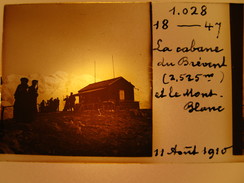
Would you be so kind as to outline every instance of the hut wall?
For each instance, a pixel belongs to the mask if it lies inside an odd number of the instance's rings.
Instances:
[[[126,102],[133,103],[134,101],[134,86],[130,83],[124,79],[120,79],[106,88],[102,89],[104,90],[90,91],[85,93],[81,93],[80,97],[79,98],[80,104],[88,105],[91,104],[96,104],[101,103],[105,101],[113,101],[115,105],[120,105],[118,104],[123,103],[125,104]],[[124,100],[121,101],[120,98],[120,90],[123,90],[124,92]]]
[[[109,87],[107,91],[109,96],[111,93],[111,97],[116,101],[116,103],[120,102],[120,90],[123,90],[124,92],[124,101],[134,101],[134,86],[125,80],[123,79],[120,80]]]

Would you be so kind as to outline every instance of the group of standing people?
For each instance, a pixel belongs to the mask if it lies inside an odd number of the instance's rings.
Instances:
[[[20,79],[21,83],[18,85],[16,90],[14,94],[14,98],[15,98],[13,115],[14,119],[18,122],[30,122],[35,120],[38,112],[37,108],[38,86],[38,81],[36,80],[32,80],[32,82],[31,86],[28,85],[29,79],[24,77]],[[52,98],[46,102],[43,99],[42,101],[39,105],[39,111],[42,112],[55,112],[59,111],[59,105],[60,101],[59,98],[54,99]],[[65,104],[63,111],[74,111],[75,109],[75,97],[72,92],[69,97],[68,94],[65,99],[64,98]]]
[[[18,122],[30,122],[34,120],[35,120],[37,113],[37,107],[38,87],[38,81],[36,80],[32,80],[32,83],[30,87],[28,84],[29,79],[24,77],[20,79],[20,82],[22,82],[18,85],[16,90],[14,94],[15,101],[14,104],[14,111],[13,115],[14,119]]]
[[[46,112],[58,112],[59,110],[59,105],[60,101],[58,97],[54,99],[52,98],[51,98],[48,100],[47,101],[43,100],[42,101],[39,106],[39,112],[43,113]]]
[[[63,111],[74,111],[75,109],[75,99],[76,101],[75,97],[71,91],[70,96],[67,95],[65,99],[64,98],[65,103]]]
[[[42,101],[39,105],[39,112],[43,113],[54,112],[58,112],[59,110],[60,101],[58,97],[54,99],[52,98],[51,98],[48,100],[47,101],[43,100]],[[75,109],[75,99],[76,101],[75,97],[71,91],[71,93],[69,97],[68,95],[62,100],[65,102],[64,106],[63,111],[74,111]]]

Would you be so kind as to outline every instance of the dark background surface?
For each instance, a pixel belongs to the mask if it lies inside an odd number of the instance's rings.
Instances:
[[[242,109],[243,101],[242,97],[243,73],[243,5],[241,4],[230,4],[230,13],[231,35],[231,48],[232,70],[232,86],[233,114],[233,154],[236,155],[241,155],[243,150],[243,126]]]

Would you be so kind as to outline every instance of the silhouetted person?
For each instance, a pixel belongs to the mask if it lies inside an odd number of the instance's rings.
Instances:
[[[52,101],[52,98],[48,99],[50,100],[47,100],[46,110],[47,112],[51,112],[51,107],[52,103],[51,105]]]
[[[75,108],[75,99],[76,101],[75,97],[71,91],[71,93],[69,97],[69,107],[70,111],[74,110]]]
[[[49,112],[55,112],[55,103],[53,98],[52,97],[49,101]]]
[[[30,111],[29,116],[31,121],[35,120],[36,119],[37,111],[37,105],[38,89],[38,82],[37,80],[33,80],[32,83],[33,84],[29,87],[28,91],[29,99],[28,103],[29,101],[29,113]]]
[[[54,109],[55,112],[59,111],[59,105],[60,101],[59,98],[55,98],[57,99],[54,99],[54,108],[55,110]]]
[[[40,112],[42,113],[46,111],[45,107],[46,109],[46,103],[43,99],[39,106],[39,112]]]
[[[63,111],[68,111],[70,107],[69,96],[67,94],[65,100],[64,98],[65,103]]]
[[[18,122],[25,122],[29,120],[28,117],[28,113],[29,113],[28,109],[29,109],[27,104],[28,98],[28,79],[26,78],[20,78],[21,84],[18,85],[14,95],[15,100],[14,105],[14,110],[13,115],[14,119]]]

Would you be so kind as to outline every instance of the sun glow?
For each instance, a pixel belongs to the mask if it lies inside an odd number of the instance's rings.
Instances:
[[[82,88],[92,83],[110,79],[121,76],[130,82],[135,86],[135,100],[138,100],[143,108],[151,108],[151,77],[149,69],[151,67],[150,36],[150,11],[148,6],[143,5],[136,5],[124,3],[119,5],[106,3],[95,6],[91,4],[61,5],[35,5],[29,6],[25,5],[7,6],[5,12],[3,62],[3,89],[2,98],[11,104],[15,103],[13,95],[19,83],[21,77],[27,77],[30,85],[31,80],[39,80],[38,93],[38,104],[43,100],[47,100],[58,97],[60,100],[60,110],[62,110],[64,103],[63,99],[72,92],[75,94]]]

